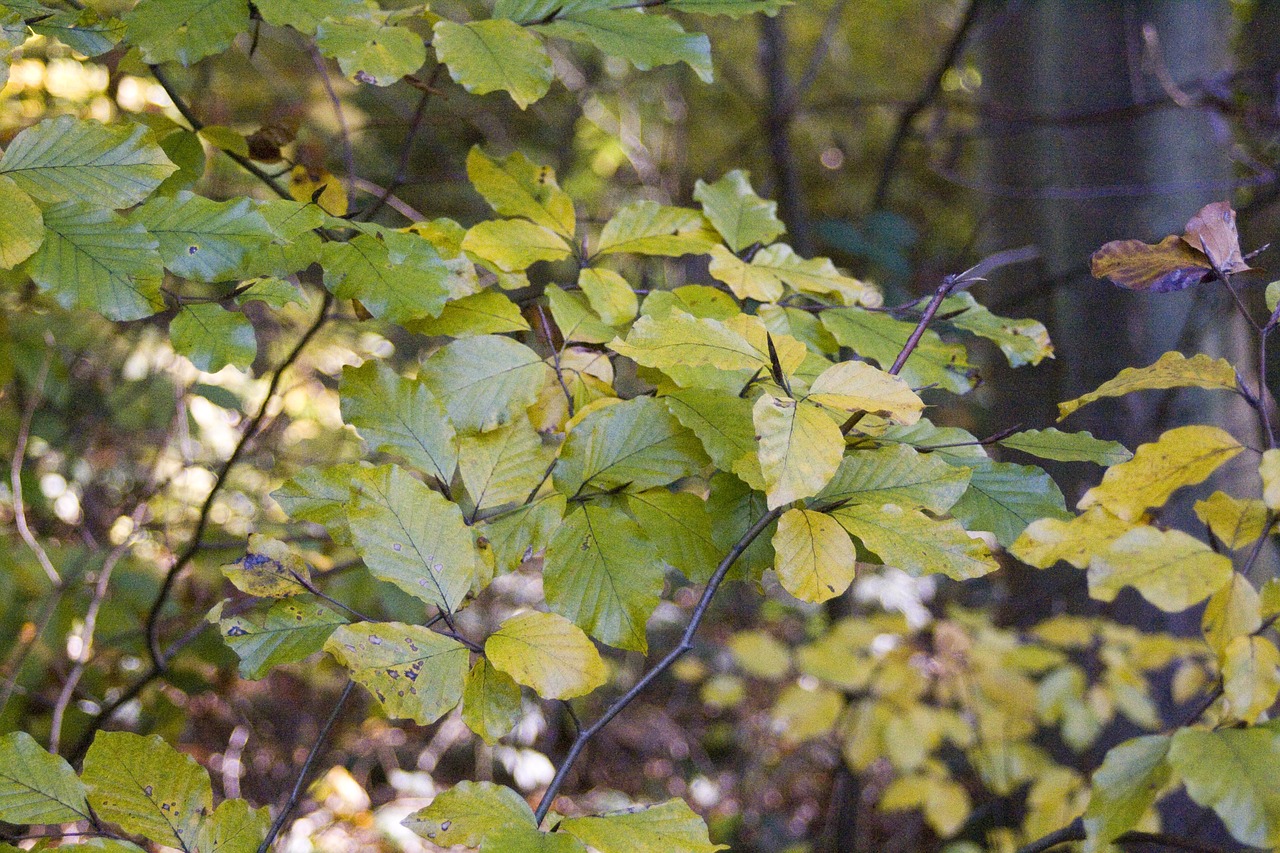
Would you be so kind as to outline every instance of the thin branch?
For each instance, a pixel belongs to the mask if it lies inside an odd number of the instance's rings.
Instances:
[[[148,66],[154,78],[165,91],[176,108],[195,132],[199,132],[205,125],[195,115],[190,106],[179,94],[165,71],[156,63]],[[227,156],[263,183],[282,199],[292,199],[288,191],[277,183],[274,177],[243,155],[220,149]]]
[[[1067,825],[1021,847],[1016,853],[1043,853],[1061,844],[1084,840],[1086,836],[1082,818],[1078,817]]]
[[[2,714],[15,691],[20,674],[28,656],[47,629],[61,601],[65,588],[56,588],[53,594],[45,597],[40,614],[34,622],[35,627],[30,633],[29,638],[24,638],[14,644],[6,664],[8,675],[3,689],[0,693],[0,714]]]
[[[969,33],[977,19],[982,0],[970,0],[959,25],[947,47],[945,54],[919,95],[903,112],[900,117],[883,163],[872,201],[872,209],[882,209],[885,205],[890,187],[894,178],[904,145],[915,119],[931,104],[939,92],[946,73],[954,65],[965,45]]]
[[[80,648],[74,659],[74,664],[55,703],[52,715],[49,751],[55,754],[59,752],[63,719],[66,711],[91,657],[96,631],[96,621],[101,607],[106,598],[114,568],[129,551],[142,524],[146,511],[146,503],[140,503],[133,512],[134,532],[130,534],[108,554],[98,574],[92,597],[85,614]]]
[[[414,143],[419,132],[424,123],[425,114],[431,95],[436,91],[435,87],[445,66],[441,64],[437,64],[425,86],[410,122],[408,130],[401,146],[396,170],[384,191],[373,204],[357,215],[356,220],[368,221],[385,205],[389,204],[394,193],[407,181],[409,164]]]
[[[348,680],[329,717],[317,737],[299,773],[287,802],[272,824],[266,836],[258,848],[257,853],[266,853],[299,801],[305,782],[326,741],[355,685],[354,681]]]
[[[46,336],[47,348],[21,417],[10,469],[13,508],[16,526],[23,541],[33,553],[56,590],[62,586],[62,580],[44,548],[32,532],[27,521],[22,480],[22,474],[33,418],[41,400],[54,353],[51,339]]]
[[[310,53],[332,107],[334,115],[339,127],[344,167],[346,174],[346,190],[348,206],[354,205],[357,175],[355,154],[349,125],[341,101],[334,87],[324,58],[313,42],[310,46]]]
[[[387,192],[387,189],[365,179],[357,178],[352,181],[354,188],[377,197],[380,203],[385,197],[385,204],[393,209],[411,222],[421,222],[429,218],[391,192]]]
[[[295,363],[304,349],[328,320],[333,298],[326,290],[318,315],[275,371],[263,401],[228,459],[219,471],[215,482],[200,511],[196,526],[188,545],[167,572],[146,621],[147,646],[150,657],[150,667],[116,697],[99,711],[69,754],[72,762],[77,762],[86,752],[95,732],[111,718],[119,708],[136,698],[145,687],[166,671],[168,662],[176,652],[208,626],[203,621],[187,636],[172,644],[168,650],[161,650],[159,642],[160,614],[179,574],[203,547],[203,537],[215,499],[225,484],[227,476],[263,423],[269,406],[287,369]]]
[[[334,297],[326,290],[318,315],[274,372],[266,393],[257,411],[246,427],[234,449],[219,471],[214,484],[201,507],[195,528],[187,546],[167,572],[150,610],[146,621],[149,652],[153,665],[163,668],[163,656],[159,643],[159,616],[172,591],[174,582],[203,546],[203,538],[215,500],[226,483],[228,473],[240,459],[249,444],[256,436],[285,373],[296,361],[307,345],[327,321]]]
[[[804,71],[786,103],[784,109],[788,116],[793,116],[816,81],[817,76],[829,53],[831,44],[839,27],[844,12],[848,4],[848,0],[837,0],[829,11]]]
[[[560,361],[560,352],[555,346],[551,329],[543,306],[539,302],[537,309],[544,336],[552,354],[555,373],[567,403],[567,412],[570,419],[575,415],[575,405],[572,393],[564,379]]]
[[[611,704],[599,718],[579,732],[542,798],[535,813],[536,823],[541,824],[574,763],[590,740],[644,691],[644,689],[693,647],[692,640],[705,616],[712,599],[732,566],[762,532],[780,517],[785,508],[779,507],[768,512],[755,522],[739,539],[722,560],[713,574],[692,614],[679,643],[657,664],[651,668],[625,693]]]

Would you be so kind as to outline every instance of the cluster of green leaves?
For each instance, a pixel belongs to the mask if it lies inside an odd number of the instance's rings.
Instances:
[[[172,748],[158,734],[146,737],[126,732],[100,732],[85,758],[83,770],[79,777],[65,759],[47,752],[25,731],[0,736],[0,820],[19,825],[58,825],[82,821],[100,831],[108,821],[131,835],[167,848],[206,853],[254,853],[265,836],[271,819],[267,808],[251,809],[243,799],[226,799],[214,810],[212,786],[208,772],[189,756]],[[140,853],[143,848],[123,838],[106,836],[92,842],[91,848],[109,853]],[[2,843],[0,849],[13,852],[19,849]]]

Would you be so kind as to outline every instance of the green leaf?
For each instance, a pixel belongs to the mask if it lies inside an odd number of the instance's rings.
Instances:
[[[564,515],[566,504],[564,496],[557,493],[548,493],[528,504],[503,513],[486,524],[481,529],[493,548],[497,567],[503,571],[514,571],[526,560],[544,549]]]
[[[357,492],[348,509],[349,524],[359,552],[373,575],[397,585],[406,592],[447,612],[456,611],[470,589],[476,574],[476,563],[472,539],[457,505],[447,500],[399,467],[383,466],[359,471],[352,482]]]
[[[1182,779],[1192,800],[1215,811],[1233,837],[1242,844],[1265,848],[1280,846],[1280,788],[1275,785],[1275,767],[1280,766],[1280,736],[1272,726],[1256,726],[1251,728],[1210,730],[1183,728],[1174,734],[1167,758],[1175,773]]]
[[[31,25],[32,32],[60,41],[78,53],[91,57],[99,56],[111,50],[123,37],[126,26],[119,19],[101,16],[91,9],[58,12]]]
[[[393,452],[424,473],[447,486],[451,481],[458,462],[457,438],[443,406],[423,382],[402,378],[387,363],[370,360],[360,367],[345,367],[339,390],[342,418],[357,430],[375,452]]]
[[[260,607],[239,615],[222,617],[223,604],[217,605],[209,616],[209,621],[217,623],[224,640],[240,659],[239,672],[241,677],[254,680],[263,678],[273,667],[302,660],[321,649],[336,627],[349,621],[334,610],[304,596],[274,602],[268,609]]]
[[[461,716],[468,727],[488,744],[493,744],[509,732],[520,720],[522,711],[521,692],[519,687],[511,677],[496,668],[486,658],[480,658],[467,674],[464,685]]]
[[[314,35],[318,25],[327,18],[339,18],[347,16],[358,17],[369,10],[364,0],[255,0],[255,5],[266,22],[275,26],[289,26],[308,35]]]
[[[381,86],[389,86],[422,67],[427,58],[425,46],[420,36],[408,29],[388,22],[384,16],[368,15],[325,19],[318,23],[316,31],[316,45],[323,54],[336,59],[343,74],[353,81]]]
[[[635,318],[638,310],[638,299],[630,284],[619,274],[610,270],[588,268],[580,271],[578,283],[592,308],[606,324],[613,326],[621,325],[629,322]]]
[[[154,64],[175,60],[188,67],[203,58],[225,51],[237,35],[249,29],[250,21],[248,0],[141,0],[123,16],[129,41],[141,49],[144,62]]]
[[[627,809],[602,815],[565,819],[558,827],[559,831],[567,832],[601,853],[712,853],[729,847],[710,843],[705,822],[681,799],[673,799],[657,805]]]
[[[198,370],[214,374],[228,365],[247,371],[257,354],[257,342],[252,324],[242,313],[226,309],[220,303],[198,302],[184,305],[170,323],[170,338],[176,352],[187,357]]]
[[[705,285],[686,285],[670,290],[653,290],[646,296],[641,309],[642,314],[663,320],[670,315],[673,309],[697,317],[725,321],[742,313],[739,304],[733,296],[719,289]]]
[[[570,835],[558,832],[544,832],[521,825],[517,826],[506,825],[488,837],[481,848],[481,853],[587,853],[587,848],[577,839]]]
[[[1103,551],[1093,557],[1089,564],[1088,577],[1090,596],[1101,601],[1112,601],[1123,586],[1132,586],[1154,605],[1167,612],[1178,612],[1202,601],[1227,584],[1233,574],[1230,558],[1216,553],[1200,540],[1178,530],[1161,530],[1145,525],[1134,528],[1116,539]]]
[[[1155,802],[1157,796],[1169,779],[1170,769],[1166,759],[1169,751],[1171,739],[1168,735],[1150,735],[1129,740],[1111,749],[1092,779],[1090,799],[1083,818],[1086,832],[1085,853],[1095,853],[1106,848],[1114,840],[1135,827]]]
[[[1075,461],[1084,461],[1106,466],[1116,465],[1132,458],[1132,454],[1119,442],[1099,440],[1087,432],[1065,433],[1053,428],[1043,430],[1027,430],[1015,433],[999,440],[999,444],[1040,458],[1066,462]]]
[[[1000,544],[1006,547],[1012,544],[1031,522],[1043,518],[1070,519],[1061,491],[1049,475],[1039,468],[1008,463],[990,463],[975,466],[971,471],[968,489],[952,507],[950,513],[970,530],[984,530],[992,532]]]
[[[184,850],[197,850],[200,825],[205,815],[213,811],[211,784],[207,772],[191,757],[175,750],[158,735],[144,737],[130,733],[100,731],[86,754],[82,777],[89,787],[89,803],[100,818],[116,823],[127,832],[141,835],[159,844]]]
[[[558,614],[530,611],[507,618],[485,643],[485,655],[493,666],[547,699],[568,699],[588,694],[605,682],[606,676],[604,664],[596,648],[583,631]]]
[[[551,23],[532,27],[545,34],[593,46],[607,55],[621,57],[643,72],[657,66],[684,62],[705,82],[710,83],[713,77],[709,40],[703,33],[689,33],[674,19],[659,15],[649,15],[638,9],[586,9],[580,11],[562,10]]]
[[[350,671],[352,678],[371,692],[390,717],[411,719],[422,726],[433,723],[461,702],[470,653],[466,646],[425,627],[394,622],[374,623],[361,622],[339,627],[325,643],[325,649]]]
[[[491,430],[508,422],[520,411],[533,404],[550,374],[550,369],[534,351],[511,339],[498,336],[478,336],[455,341],[436,351],[423,363],[419,377],[444,405],[450,419],[458,430],[465,433]]]
[[[961,292],[944,300],[940,309],[950,325],[995,342],[1004,354],[1011,366],[1037,365],[1046,357],[1053,358],[1053,349],[1047,330],[1040,322],[1030,319],[1014,320],[997,316],[978,303],[971,293]]]
[[[758,456],[768,498],[768,507],[773,509],[802,498],[813,496],[823,489],[836,473],[844,452],[845,441],[839,427],[817,406],[765,393],[753,405],[753,421],[758,442]]]
[[[591,308],[585,294],[576,292],[567,292],[554,285],[548,285],[545,291],[552,318],[564,341],[586,343],[607,343],[617,336],[617,331],[612,326],[605,324]]]
[[[701,180],[696,181],[693,197],[702,205],[704,214],[734,252],[740,252],[756,243],[768,245],[787,230],[777,215],[777,202],[764,200],[755,194],[746,171],[740,169],[731,171],[715,182],[709,184]]]
[[[31,198],[9,177],[0,175],[0,268],[10,269],[29,258],[38,250],[44,239],[44,227],[41,211]]]
[[[554,171],[548,166],[536,165],[518,151],[500,159],[490,157],[478,146],[474,146],[467,156],[467,175],[474,187],[500,216],[523,217],[568,239],[573,239],[576,229],[576,216],[572,200],[557,184]]]
[[[572,248],[560,235],[548,228],[523,219],[483,221],[469,229],[462,243],[463,250],[491,263],[504,272],[524,271],[536,262],[562,260],[571,254]]]
[[[243,283],[242,290],[236,298],[237,304],[243,305],[252,301],[259,301],[273,309],[279,310],[290,304],[309,305],[309,300],[305,292],[296,284],[290,281],[274,276],[270,277],[249,279]]]
[[[686,492],[673,492],[659,488],[636,493],[627,493],[627,509],[651,542],[659,559],[680,572],[693,583],[704,583],[709,580],[722,555],[712,535],[713,520],[708,511],[706,501],[697,495]]]
[[[1178,351],[1164,353],[1154,364],[1141,368],[1126,368],[1093,391],[1073,400],[1058,404],[1060,421],[1086,404],[1108,397],[1117,397],[1144,390],[1159,390],[1182,387],[1193,387],[1233,391],[1239,390],[1234,367],[1225,359],[1198,354],[1188,358]]]
[[[346,506],[351,496],[351,483],[361,467],[360,463],[347,463],[332,466],[304,468],[270,495],[291,518],[323,525],[338,544],[350,544],[351,538],[346,522]]]
[[[239,560],[221,567],[223,574],[240,590],[250,595],[267,598],[283,598],[307,592],[310,584],[310,570],[306,561],[285,542],[259,534],[252,534],[249,538],[248,548],[245,556]]]
[[[505,90],[522,110],[548,93],[553,74],[551,60],[540,40],[526,29],[511,21],[498,18],[461,24],[446,20],[435,23],[433,45],[439,60],[447,66],[453,79],[472,94],[483,94]]]
[[[1108,469],[1100,485],[1089,490],[1076,506],[1082,510],[1098,504],[1124,520],[1135,521],[1148,509],[1161,507],[1180,488],[1202,482],[1221,466],[1245,449],[1236,439],[1222,429],[1204,424],[1169,429],[1155,442],[1140,445],[1132,459]]]
[[[708,225],[707,219],[697,210],[662,205],[652,201],[639,201],[621,208],[603,227],[596,249],[596,255],[623,253],[677,257],[689,254],[705,254],[720,241]]]
[[[637,397],[590,411],[570,429],[561,447],[553,476],[556,488],[568,496],[579,495],[587,486],[603,492],[623,486],[635,492],[662,486],[699,471],[707,462],[697,438],[680,423],[661,402],[649,397]]]
[[[703,389],[681,389],[660,398],[680,423],[696,435],[716,467],[736,474],[754,488],[764,489],[764,482],[757,457],[751,402],[738,396]]]
[[[765,496],[749,487],[736,477],[721,472],[711,477],[708,511],[716,521],[712,530],[714,540],[723,553],[727,553],[744,533],[757,523],[768,511]],[[775,561],[771,538],[776,526],[776,522],[767,526],[730,569],[729,578],[759,578],[765,569],[772,568]]]
[[[486,290],[447,303],[438,317],[411,321],[403,325],[409,331],[430,336],[462,337],[529,330],[529,325],[522,315],[519,306],[500,291]]]
[[[736,632],[728,639],[726,646],[733,654],[737,667],[752,677],[773,681],[780,680],[791,673],[791,655],[789,647],[770,634],[759,630],[745,630]]]
[[[931,574],[941,574],[956,580],[965,580],[983,576],[999,567],[981,540],[970,537],[955,520],[939,520],[928,517],[918,510],[901,508],[893,504],[878,505],[851,505],[835,510],[830,513],[851,535],[857,538],[887,565],[901,569],[916,577]]]
[[[47,208],[44,212],[45,238],[41,247],[26,263],[26,271],[42,290],[48,292],[64,307],[81,307],[96,311],[113,321],[137,320],[151,315],[164,305],[159,293],[164,269],[156,248],[159,244],[141,225],[129,223],[112,211],[92,208],[78,202],[66,202]]]
[[[337,298],[358,300],[377,318],[399,324],[426,316],[438,316],[449,297],[448,282],[451,272],[432,244],[417,235],[386,231],[377,237],[361,233],[348,242],[325,243],[321,262],[324,267],[324,284]]]
[[[85,788],[65,759],[46,751],[26,732],[18,731],[0,736],[0,820],[13,824],[59,824],[88,819],[89,810],[85,797]]]
[[[571,511],[551,538],[544,558],[543,581],[548,606],[603,642],[614,647],[640,651],[647,650],[646,622],[659,602],[664,582],[664,570],[640,527],[618,507],[585,503],[580,509]]]
[[[791,4],[793,0],[670,0],[669,8],[680,11],[698,14],[719,15],[737,19],[760,12],[772,17],[782,8]]]
[[[175,274],[195,281],[214,282],[234,277],[243,265],[247,255],[271,242],[275,235],[264,218],[253,208],[248,198],[219,203],[185,191],[173,196],[157,196],[130,214],[130,220],[138,222],[159,240],[159,250],[165,266]]]
[[[811,503],[820,506],[838,503],[878,505],[893,503],[905,509],[924,508],[936,514],[947,512],[968,488],[970,469],[950,465],[930,454],[921,454],[905,444],[852,452],[843,458],[835,475]]]
[[[459,474],[475,507],[488,509],[525,500],[533,489],[542,481],[544,473],[554,457],[556,451],[543,445],[541,436],[534,430],[527,417],[520,415],[507,424],[489,432],[464,437],[459,444]]]
[[[776,555],[775,567],[782,586],[789,593],[802,601],[820,603],[843,593],[854,580],[856,553],[849,536],[837,521],[823,513],[793,508],[782,515],[772,539]]]
[[[270,808],[265,806],[253,811],[245,800],[237,799],[227,799],[222,802],[208,820],[202,825],[198,850],[202,853],[255,853],[268,832],[271,822]]]
[[[536,831],[536,824],[533,811],[520,795],[509,788],[488,782],[464,781],[436,796],[430,805],[420,810],[404,820],[403,824],[419,835],[444,848],[456,846],[478,847],[490,836],[507,826],[523,824]]]
[[[850,307],[821,312],[822,322],[841,345],[849,347],[862,356],[872,359],[886,370],[894,362],[915,329],[916,324],[897,320],[887,314]],[[927,329],[899,375],[911,386],[917,388],[934,384],[953,393],[962,394],[974,387],[974,370],[969,366],[964,346],[945,342],[933,331]]]

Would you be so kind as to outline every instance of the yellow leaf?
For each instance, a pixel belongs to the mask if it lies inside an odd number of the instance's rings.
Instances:
[[[831,480],[839,466],[846,442],[838,426],[819,408],[787,398],[780,398],[764,393],[753,407],[753,420],[758,444],[757,453],[766,488],[767,506],[773,509],[799,499],[815,495]]]
[[[823,513],[793,508],[782,515],[772,541],[776,553],[775,566],[781,584],[790,594],[804,601],[818,603],[839,595],[845,591],[854,578],[856,555],[852,540],[838,522]]]
[[[1123,586],[1132,586],[1154,605],[1167,612],[1181,611],[1205,599],[1220,589],[1230,580],[1233,571],[1230,559],[1214,552],[1204,542],[1178,530],[1161,531],[1149,526],[1140,526],[1119,537],[1103,552],[1095,556],[1089,564],[1088,579],[1090,594],[1100,601],[1112,601]]]
[[[1250,724],[1256,722],[1259,716],[1273,705],[1280,690],[1280,650],[1267,638],[1254,636],[1240,636],[1231,641],[1226,650],[1223,666],[1223,686],[1228,712],[1232,717]]]
[[[1234,572],[1230,581],[1211,597],[1202,616],[1202,630],[1207,644],[1221,657],[1231,642],[1238,637],[1248,635],[1258,630],[1262,625],[1261,600],[1258,592],[1246,577]]]
[[[768,680],[777,680],[787,675],[791,668],[791,658],[787,646],[769,634],[758,630],[736,632],[729,640],[727,644],[741,670],[752,676]]]
[[[954,834],[962,827],[969,816],[972,806],[971,801],[964,787],[951,779],[935,779],[930,781],[924,804],[924,813],[926,821],[940,837],[946,838]]]
[[[845,361],[827,368],[811,384],[807,399],[818,404],[848,412],[863,411],[881,416],[903,425],[912,425],[920,419],[924,406],[923,402],[902,379],[861,361]]]
[[[579,273],[579,286],[585,295],[591,307],[600,317],[604,323],[615,326],[629,322],[635,318],[638,310],[638,301],[635,293],[630,284],[618,273],[612,270],[587,268]]]
[[[554,171],[548,166],[535,164],[518,151],[503,158],[492,158],[476,145],[469,152],[466,163],[468,177],[474,187],[500,216],[524,217],[571,240],[576,230],[576,216],[572,200],[558,185]]]
[[[785,689],[780,695],[771,712],[773,729],[785,743],[795,744],[824,735],[833,728],[844,706],[843,698],[839,692],[828,688],[807,689],[797,683]]]
[[[588,694],[604,683],[606,677],[605,666],[595,646],[583,631],[567,619],[557,614],[538,612],[526,612],[506,619],[485,643],[485,653],[491,664],[519,683],[530,687],[547,699],[566,699]]]
[[[1015,557],[1037,568],[1048,568],[1060,560],[1084,570],[1094,555],[1102,552],[1117,538],[1132,528],[1133,524],[1117,517],[1102,507],[1095,506],[1070,521],[1048,518],[1033,521],[1012,545],[1010,551]]]
[[[1059,422],[1083,406],[1102,398],[1121,396],[1137,391],[1187,387],[1194,387],[1238,391],[1234,367],[1225,359],[1215,359],[1203,354],[1198,354],[1189,358],[1178,352],[1167,352],[1151,365],[1143,368],[1127,368],[1092,392],[1070,401],[1059,404]]]
[[[1280,450],[1272,449],[1264,452],[1260,463],[1259,470],[1263,485],[1263,502],[1270,509],[1275,510],[1280,509]]]
[[[1181,487],[1202,482],[1220,466],[1244,449],[1230,434],[1216,427],[1197,425],[1172,429],[1162,434],[1157,441],[1139,446],[1132,459],[1108,469],[1101,484],[1087,492],[1077,506],[1081,511],[1099,504],[1124,520],[1134,521],[1147,509],[1163,506],[1170,496]]]
[[[878,808],[885,812],[915,809],[923,805],[930,786],[930,780],[926,777],[915,774],[907,774],[894,779],[885,790],[878,803]]]
[[[1257,499],[1247,500],[1234,498],[1218,490],[1207,499],[1197,502],[1194,507],[1197,517],[1209,527],[1212,532],[1223,544],[1232,549],[1239,549],[1254,544],[1264,533],[1268,525],[1268,509],[1262,501]]]
[[[481,221],[468,231],[462,242],[462,249],[508,273],[525,270],[535,262],[560,260],[569,256],[572,250],[562,237],[550,229],[523,219]]]
[[[771,304],[781,298],[785,292],[785,285],[768,270],[760,267],[755,267],[743,260],[723,246],[717,245],[710,249],[711,260],[708,271],[712,277],[726,284],[739,299],[752,299]]]
[[[335,176],[323,169],[313,172],[303,165],[296,165],[291,172],[289,191],[292,198],[299,202],[308,203],[314,201],[325,212],[338,217],[345,216],[348,210],[348,200],[345,188]]]

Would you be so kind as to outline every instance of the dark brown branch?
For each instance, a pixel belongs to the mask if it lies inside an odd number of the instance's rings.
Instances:
[[[396,170],[384,190],[372,204],[355,218],[364,221],[370,220],[386,204],[395,193],[408,180],[408,169],[414,143],[424,123],[425,114],[431,95],[437,91],[435,87],[445,66],[439,63],[434,69],[424,88],[421,96],[410,121],[409,127],[400,149]]]
[[[765,80],[767,104],[763,127],[775,184],[773,194],[778,201],[780,217],[786,225],[795,250],[806,257],[812,254],[813,248],[796,161],[790,142],[791,123],[796,97],[785,65],[788,52],[786,35],[780,15],[761,18],[760,65]]]
[[[325,724],[316,737],[315,741],[299,773],[287,802],[273,822],[267,834],[258,848],[257,853],[266,853],[296,806],[301,796],[304,784],[310,774],[311,770],[354,687],[355,681],[348,680]]]
[[[971,0],[949,44],[942,60],[936,68],[919,95],[901,114],[882,166],[872,202],[872,209],[884,208],[905,142],[916,118],[933,102],[941,88],[946,73],[955,63],[965,45],[968,35],[978,16],[982,0]]]

